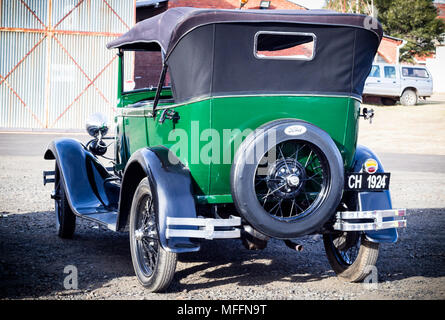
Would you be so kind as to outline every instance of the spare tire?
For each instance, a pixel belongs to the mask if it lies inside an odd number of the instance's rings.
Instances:
[[[318,127],[305,121],[292,119],[282,119],[267,123],[256,130],[245,139],[236,152],[231,170],[231,192],[236,207],[242,217],[257,230],[270,237],[281,239],[289,239],[312,233],[320,229],[335,212],[342,196],[344,181],[344,169],[341,155],[330,135]]]

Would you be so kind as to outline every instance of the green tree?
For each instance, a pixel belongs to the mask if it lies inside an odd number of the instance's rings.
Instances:
[[[357,12],[370,15],[374,12],[381,23],[385,34],[394,37],[403,39],[407,41],[406,45],[401,48],[400,53],[400,60],[406,62],[413,62],[414,56],[424,56],[429,54],[435,50],[435,42],[445,31],[445,25],[442,20],[437,18],[437,10],[432,0],[333,0],[327,0],[325,8],[345,12]]]
[[[407,42],[405,46],[400,49],[400,61],[413,62],[413,56],[424,56],[429,54],[435,50],[435,43],[441,34],[445,32],[445,26],[441,19],[437,19],[437,10],[432,0],[377,0],[375,2],[378,12],[378,20],[382,23],[385,34],[406,40]]]

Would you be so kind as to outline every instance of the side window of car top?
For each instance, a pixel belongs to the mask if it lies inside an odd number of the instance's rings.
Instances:
[[[384,74],[385,78],[395,79],[396,77],[396,72],[395,67],[391,66],[385,66],[384,69]]]
[[[371,71],[369,75],[369,77],[374,77],[379,78],[380,76],[380,67],[377,65],[373,65]]]

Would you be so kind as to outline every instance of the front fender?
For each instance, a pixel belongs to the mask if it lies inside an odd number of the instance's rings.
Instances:
[[[107,170],[96,158],[93,154],[86,149],[80,141],[68,138],[63,138],[52,141],[49,145],[43,159],[50,160],[55,159],[60,173],[61,183],[63,183],[68,202],[73,212],[78,215],[85,215],[99,213],[104,213],[117,210],[118,193],[118,186],[107,182],[106,179],[111,177]]]
[[[391,195],[389,189],[384,191],[376,192],[357,192],[358,211],[378,210],[392,209]],[[383,166],[376,154],[372,152],[369,148],[359,145],[357,147],[354,159],[353,171],[358,172],[361,170],[365,161],[370,158],[375,159],[378,163],[378,172],[384,172]],[[376,231],[365,231],[366,238],[372,242],[385,243],[393,243],[397,241],[398,237],[397,228],[391,228],[389,229],[384,229]],[[392,220],[394,218],[387,218]]]
[[[195,202],[192,193],[192,180],[190,172],[179,160],[177,157],[166,148],[161,146],[141,149],[133,153],[126,166],[123,177],[121,191],[121,198],[119,212],[119,225],[123,227],[124,221],[128,220],[132,199],[128,199],[128,194],[133,194],[137,184],[139,183],[141,176],[138,171],[143,170],[143,176],[147,177],[151,188],[155,210],[158,214],[158,222],[160,242],[163,248],[168,251],[175,252],[190,252],[199,250],[200,246],[191,242],[188,238],[166,238],[167,221],[167,217],[176,218],[196,218],[196,211]]]

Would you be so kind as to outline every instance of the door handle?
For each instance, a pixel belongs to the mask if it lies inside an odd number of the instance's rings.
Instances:
[[[160,119],[159,118],[159,123],[164,123],[165,119],[168,119],[173,121],[173,123],[176,123],[180,118],[179,114],[176,111],[168,109],[165,109],[162,113]]]

